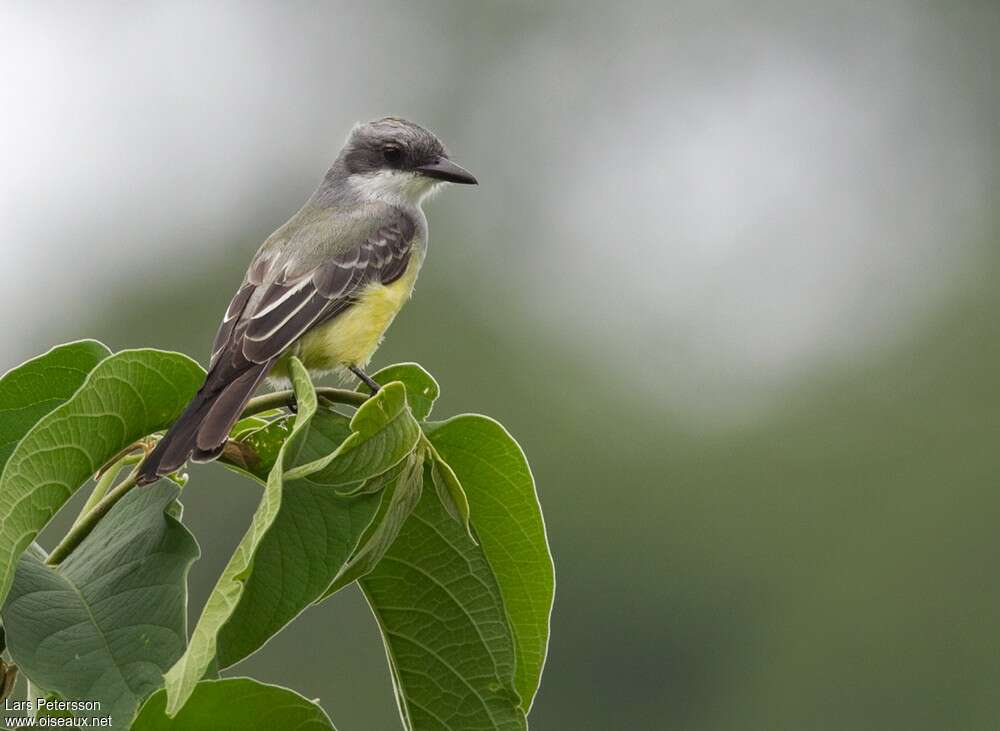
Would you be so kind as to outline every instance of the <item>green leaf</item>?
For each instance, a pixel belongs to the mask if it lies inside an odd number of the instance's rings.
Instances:
[[[268,474],[277,460],[278,455],[295,422],[295,416],[287,416],[275,420],[260,428],[242,432],[236,440],[228,445],[232,450],[227,449],[219,459],[220,463],[252,478],[265,482]]]
[[[71,719],[76,718],[73,713],[67,710],[62,710],[46,707],[38,707],[35,712],[34,716],[37,720],[42,718],[51,719]],[[49,694],[45,697],[47,701],[54,701],[65,700],[56,694]]]
[[[491,568],[480,548],[469,539],[462,527],[448,515],[432,490],[425,489],[418,505],[378,565],[359,582],[380,626],[391,668],[401,715],[406,729],[498,729],[504,731],[528,728],[514,685],[515,651],[499,588]]]
[[[351,420],[327,408],[317,412],[316,395],[305,369],[295,360],[291,369],[299,410],[290,433],[285,419],[250,434],[241,444],[248,449],[240,469],[262,480],[269,464],[264,495],[251,526],[209,598],[186,654],[168,674],[169,712],[177,711],[214,656],[224,668],[251,654],[322,594],[340,571],[379,508],[380,495],[367,493],[352,497],[338,493],[334,486],[351,485],[386,472],[408,456],[420,438],[419,428],[407,408],[403,384],[390,384],[358,409]],[[270,457],[271,450],[281,443],[276,459]],[[253,453],[256,445],[264,454]]]
[[[0,480],[0,602],[6,597],[18,557],[57,511],[81,485],[112,457],[138,439],[173,423],[202,382],[205,373],[197,363],[181,354],[153,350],[122,351],[105,359],[92,370],[83,384],[70,399],[50,412],[31,428],[12,453]]]
[[[417,363],[402,363],[388,366],[375,374],[372,378],[383,385],[397,380],[405,385],[408,405],[415,418],[422,421],[428,417],[435,401],[440,393],[439,385],[433,377]],[[449,466],[441,459],[432,446],[424,442],[429,457],[432,481],[440,500],[451,515],[462,523],[471,537],[469,505],[459,480]],[[366,384],[360,383],[357,390],[370,393],[371,389]]]
[[[15,447],[28,430],[47,414],[68,399],[82,384],[92,369],[112,352],[96,340],[84,340],[59,346],[7,372],[0,380],[0,474]]]
[[[432,481],[440,501],[452,518],[462,524],[470,538],[475,539],[472,533],[470,523],[470,508],[467,497],[461,484],[451,467],[443,459],[431,445],[430,451],[429,467]]]
[[[67,700],[100,701],[100,711],[77,710],[77,717],[112,716],[118,727],[125,727],[145,698],[162,685],[162,673],[182,654],[186,641],[186,575],[199,553],[197,544],[187,529],[167,513],[180,491],[172,483],[166,482],[132,490],[122,498],[69,557],[55,568],[46,565],[36,549],[21,555],[11,590],[2,611],[12,656],[31,681]]]
[[[547,650],[550,618],[554,592],[554,573],[543,520],[531,471],[519,445],[499,423],[485,416],[465,415],[426,426],[429,441],[458,477],[470,503],[472,523],[485,555],[496,577],[514,636],[517,660],[516,687],[526,709],[530,707],[538,686]]]
[[[267,427],[279,418],[284,417],[286,413],[283,409],[276,408],[250,416],[242,418],[236,422],[230,431],[230,439],[239,439],[247,437],[250,433]]]
[[[262,683],[248,678],[233,678],[220,680],[199,681],[185,707],[173,719],[166,715],[166,693],[159,690],[145,703],[132,727],[132,731],[335,731],[332,722],[319,705],[286,688]]]
[[[422,492],[424,455],[418,450],[409,455],[403,463],[391,471],[369,481],[373,486],[365,489],[380,490],[382,495],[377,514],[358,541],[358,547],[328,588],[321,594],[317,604],[372,570],[379,562],[396,539],[402,527],[420,499]]]
[[[233,613],[219,631],[216,653],[221,667],[227,667],[251,654],[321,596],[341,572],[374,518],[382,497],[374,489],[346,495],[334,487],[370,484],[397,465],[411,453],[420,437],[419,427],[407,409],[403,385],[396,383],[385,388],[358,409],[352,419],[323,407],[313,415],[293,467],[279,474],[282,485],[281,504],[272,524],[255,549],[252,568]],[[263,449],[264,455],[250,472],[260,480],[271,459],[267,456],[288,428],[279,422],[248,436],[246,445]]]
[[[277,516],[282,500],[282,484],[284,471],[294,460],[303,444],[309,423],[317,409],[317,398],[309,376],[299,359],[292,357],[289,368],[299,410],[290,434],[281,446],[276,463],[269,474],[262,499],[252,519],[250,526],[224,570],[208,599],[184,654],[166,674],[167,713],[173,717],[181,710],[216,657],[218,632],[232,615],[240,599],[247,579],[251,573],[257,547]]]
[[[402,382],[406,387],[408,404],[413,415],[418,421],[426,420],[430,413],[434,402],[438,397],[440,392],[439,385],[433,377],[417,363],[401,363],[388,366],[380,370],[371,377],[379,384],[386,384],[396,381]],[[371,389],[362,382],[356,390],[363,393],[370,393]]]
[[[232,615],[220,630],[217,650],[220,667],[227,667],[251,654],[313,602],[328,586],[351,554],[378,509],[380,495],[370,494],[346,497],[339,494],[330,486],[310,480],[285,480],[280,507],[271,527],[261,540],[254,554],[253,570],[246,579],[244,590]],[[311,461],[334,451],[351,434],[350,421],[343,415],[321,408],[312,419],[297,461]]]
[[[289,469],[287,480],[305,479],[318,484],[333,486],[347,485],[368,479],[385,471],[402,461],[416,447],[421,434],[419,426],[407,406],[406,389],[402,383],[394,382],[382,387],[378,393],[359,407],[350,421],[351,433],[333,452]]]
[[[271,422],[270,420],[261,416],[251,416],[239,420],[234,425],[230,432],[230,439],[239,439],[254,431],[267,427]]]

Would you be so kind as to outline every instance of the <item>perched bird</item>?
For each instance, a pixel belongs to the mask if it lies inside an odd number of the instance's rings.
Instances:
[[[431,132],[407,120],[390,117],[356,126],[316,191],[300,210],[266,240],[255,255],[216,335],[206,380],[182,414],[143,462],[137,480],[144,485],[178,469],[189,459],[208,462],[221,454],[231,429],[256,388],[264,379],[287,380],[289,356],[296,355],[314,376],[336,370],[349,371],[377,391],[377,384],[363,371],[398,311],[410,296],[427,248],[427,222],[420,205],[427,195],[444,183],[477,184],[475,177],[450,159],[443,145]]]

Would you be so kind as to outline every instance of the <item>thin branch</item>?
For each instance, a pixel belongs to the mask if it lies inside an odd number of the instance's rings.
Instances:
[[[138,469],[135,469],[124,481],[104,494],[101,490],[107,490],[115,475],[105,473],[88,502],[88,508],[83,512],[63,539],[49,555],[46,561],[47,565],[58,565],[80,544],[112,507],[119,500],[137,484]],[[287,390],[259,396],[249,401],[240,418],[242,418],[284,407],[293,407],[296,402],[294,391]],[[316,395],[323,400],[357,407],[366,402],[370,396],[350,390],[328,387],[316,388]]]
[[[250,400],[242,413],[241,418],[243,418],[279,408],[295,407],[296,402],[294,391],[286,390],[256,397]],[[318,397],[328,401],[357,407],[363,404],[371,396],[358,392],[344,389],[329,387],[320,387],[315,389]]]

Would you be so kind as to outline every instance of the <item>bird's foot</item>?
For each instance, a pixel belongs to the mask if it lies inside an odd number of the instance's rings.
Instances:
[[[366,385],[371,389],[373,395],[380,390],[381,386],[376,382],[366,373],[355,365],[348,366],[350,371]]]

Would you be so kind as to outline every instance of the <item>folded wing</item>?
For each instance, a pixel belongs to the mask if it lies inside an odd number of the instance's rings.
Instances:
[[[289,246],[276,254],[265,247],[255,258],[240,289],[231,302],[216,335],[209,370],[202,388],[144,463],[140,472],[140,483],[148,483],[179,468],[191,457],[202,462],[218,456],[243,408],[276,359],[310,329],[327,322],[351,307],[365,287],[372,283],[388,284],[399,278],[407,269],[416,227],[412,219],[402,213],[358,239],[356,244],[338,246],[339,253],[329,257],[316,256],[314,264],[302,266],[297,247]]]

